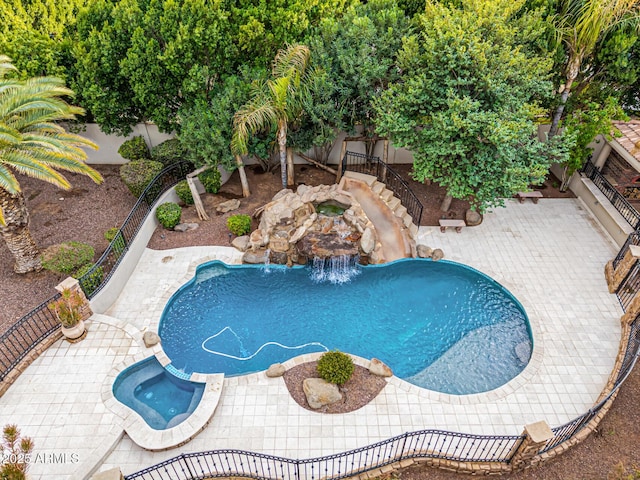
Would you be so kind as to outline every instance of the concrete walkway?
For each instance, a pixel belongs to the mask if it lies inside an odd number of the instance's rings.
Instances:
[[[537,205],[507,200],[507,207],[486,215],[482,226],[442,234],[437,227],[420,228],[419,243],[443,249],[447,259],[467,264],[497,279],[521,301],[529,316],[534,337],[533,359],[523,373],[498,390],[470,396],[453,396],[419,389],[394,377],[375,400],[358,411],[342,415],[320,415],[301,408],[291,399],[281,378],[267,379],[262,373],[225,379],[221,400],[209,426],[193,440],[180,448],[158,453],[144,451],[112,427],[112,419],[98,396],[105,376],[112,366],[143,349],[138,340],[142,330],[156,329],[166,300],[192,275],[196,265],[211,257],[237,264],[238,252],[226,247],[201,247],[155,252],[147,249],[117,302],[104,315],[93,318],[87,339],[75,345],[59,342],[37,359],[0,400],[0,424],[17,423],[25,435],[33,436],[37,451],[69,454],[60,463],[44,462],[32,464],[32,478],[82,478],[93,468],[104,470],[117,466],[128,474],[184,452],[231,448],[249,450],[294,458],[309,458],[360,447],[404,432],[430,428],[477,434],[520,434],[524,425],[544,419],[553,427],[567,422],[586,411],[598,397],[613,366],[620,336],[619,317],[623,313],[615,296],[608,294],[603,272],[604,265],[618,250],[578,200],[543,199]]]

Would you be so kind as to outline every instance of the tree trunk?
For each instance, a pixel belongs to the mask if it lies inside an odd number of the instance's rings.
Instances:
[[[287,188],[287,177],[286,154],[286,124],[280,125],[278,133],[279,155],[281,170],[281,176],[283,190]]]
[[[248,182],[244,168],[244,165],[240,156],[236,154],[235,158],[236,164],[239,172],[241,184],[242,185],[243,197],[246,198],[250,196],[250,191]]]
[[[0,207],[4,214],[6,225],[0,225],[0,232],[9,250],[12,254],[15,260],[14,271],[21,274],[33,271],[38,271],[42,269],[40,253],[29,231],[29,215],[23,194],[12,195],[0,187]]]
[[[440,209],[440,210],[444,212],[448,212],[450,208],[452,201],[453,197],[448,193],[447,193],[444,198],[441,204]]]
[[[581,55],[576,55],[569,59],[570,60],[567,67],[566,80],[561,96],[559,105],[557,107],[554,113],[551,126],[547,138],[551,139],[558,133],[560,121],[562,117],[571,89],[573,83],[577,77],[579,72],[581,61]]]
[[[561,180],[561,184],[559,188],[560,193],[561,192],[566,192],[569,187],[569,181],[571,177],[569,176],[568,175],[568,165],[565,165],[562,172]]]
[[[287,186],[292,187],[295,185],[295,175],[293,157],[293,148],[286,148],[287,173]]]

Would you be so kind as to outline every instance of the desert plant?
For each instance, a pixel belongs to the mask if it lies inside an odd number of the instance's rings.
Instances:
[[[162,163],[165,167],[183,159],[185,155],[184,149],[181,145],[179,140],[174,138],[165,141],[152,148],[151,153],[151,158],[155,161]]]
[[[86,296],[91,296],[94,291],[98,288],[102,282],[104,277],[104,269],[101,265],[94,268],[95,264],[89,263],[77,270],[73,277],[79,280],[79,282]]]
[[[221,184],[221,174],[217,168],[211,168],[202,172],[198,175],[198,179],[200,180],[204,187],[206,192],[213,194],[217,193],[220,188]]]
[[[187,180],[183,180],[178,182],[174,188],[176,193],[182,202],[183,202],[187,205],[194,205],[194,200]]]
[[[43,252],[41,258],[43,268],[58,273],[69,275],[73,274],[78,268],[92,261],[95,254],[93,247],[85,243],[74,241],[69,241],[46,248]]]
[[[156,217],[164,228],[171,229],[175,227],[180,221],[182,209],[178,204],[171,202],[167,202],[158,206],[156,210]]]
[[[121,166],[120,171],[121,178],[133,195],[138,199],[145,189],[150,183],[163,169],[163,165],[159,162],[147,160],[135,160]]]
[[[333,350],[323,354],[318,361],[317,366],[317,371],[321,378],[328,382],[341,385],[350,379],[355,369],[352,358],[348,355],[337,350]]]
[[[5,480],[23,480],[27,478],[26,474],[30,461],[31,453],[34,447],[32,439],[28,437],[21,437],[19,430],[15,424],[4,425],[2,433],[2,444],[0,450],[0,456],[3,460],[0,464],[0,479]]]
[[[112,227],[104,233],[104,237],[112,246],[112,251],[117,259],[121,255],[124,250],[126,245],[123,234],[118,227]]]
[[[55,315],[59,322],[66,328],[70,328],[78,324],[82,318],[80,309],[85,301],[77,290],[64,289],[61,293],[61,297],[49,304],[48,307]]]
[[[251,216],[244,214],[231,215],[227,220],[227,227],[231,233],[237,236],[248,234],[251,230]]]
[[[136,136],[128,140],[127,140],[119,147],[118,152],[123,158],[134,161],[135,160],[143,160],[150,159],[149,150],[143,137],[141,136]]]

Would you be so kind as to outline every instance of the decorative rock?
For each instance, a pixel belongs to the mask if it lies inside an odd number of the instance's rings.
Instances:
[[[143,341],[145,345],[146,348],[149,348],[159,343],[160,343],[160,337],[154,332],[153,332],[148,331],[143,334]]]
[[[438,248],[433,250],[432,255],[431,257],[433,261],[438,261],[444,258],[444,252],[440,249]]]
[[[269,257],[269,263],[273,264],[282,265],[286,265],[288,262],[288,256],[286,252],[283,252],[271,251]]]
[[[383,377],[391,377],[393,374],[391,369],[384,363],[378,359],[372,357],[369,367],[369,371],[371,374]]]
[[[337,385],[327,382],[320,378],[308,378],[303,381],[303,389],[309,406],[314,409],[318,409],[322,407],[336,402],[341,400],[342,396],[338,389]]]
[[[238,250],[243,252],[247,250],[249,245],[249,236],[247,235],[242,235],[244,236],[237,237],[232,240],[231,245],[234,247]]]
[[[174,231],[183,232],[194,230],[195,230],[200,227],[198,223],[180,223],[173,228]]]
[[[417,254],[419,258],[431,258],[433,253],[433,249],[432,248],[422,244],[418,244],[420,245],[417,245]]]
[[[483,217],[479,212],[469,209],[465,212],[465,221],[467,226],[476,226],[481,224],[483,220]]]
[[[269,243],[269,249],[273,252],[286,252],[289,248],[289,242],[287,238],[276,236],[272,236]]]
[[[265,250],[261,250],[256,252],[249,250],[243,254],[242,261],[243,263],[252,264],[262,264],[266,263],[267,258]]]
[[[311,232],[302,238],[296,245],[299,253],[309,258],[327,258],[335,256],[345,255],[354,256],[358,254],[358,249],[356,245],[349,241],[342,238],[338,234]]]
[[[219,213],[225,213],[238,209],[240,206],[240,200],[236,199],[232,199],[221,203],[216,207],[216,211]]]
[[[286,370],[284,366],[280,363],[276,363],[271,365],[270,366],[266,372],[266,376],[272,378],[279,377],[283,376]]]
[[[369,254],[374,249],[376,241],[374,231],[370,228],[366,228],[364,231],[360,240],[360,247],[365,254]]]
[[[274,202],[279,200],[286,195],[287,195],[294,192],[290,189],[282,189],[273,196],[272,201],[274,201]]]
[[[268,236],[264,235],[261,229],[257,229],[250,234],[249,239],[249,245],[253,251],[254,250],[267,244],[268,240]]]

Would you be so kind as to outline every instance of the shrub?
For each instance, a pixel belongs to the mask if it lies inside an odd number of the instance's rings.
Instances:
[[[162,226],[168,229],[173,229],[180,221],[182,208],[178,204],[171,202],[167,202],[158,206],[156,210],[156,217],[159,221]]]
[[[251,216],[244,214],[231,215],[227,220],[227,226],[230,232],[237,236],[248,234],[251,230]]]
[[[142,136],[136,136],[128,140],[127,140],[119,147],[118,152],[123,158],[130,160],[142,160],[150,158],[148,148],[144,139]]]
[[[147,160],[135,160],[121,166],[120,173],[122,180],[134,196],[138,198],[149,184],[163,169],[163,165],[158,162]]]
[[[184,149],[181,145],[179,140],[174,138],[165,141],[152,148],[151,153],[151,158],[155,161],[162,163],[165,167],[183,159],[185,155]]]
[[[190,189],[187,180],[182,180],[176,184],[175,189],[176,193],[182,202],[183,202],[187,205],[191,205],[195,203]]]
[[[4,426],[2,432],[2,442],[0,445],[0,455],[2,455],[2,462],[0,462],[0,478],[10,480],[23,480],[27,478],[26,473],[30,464],[28,460],[34,447],[34,443],[30,437],[21,437],[20,431],[16,425],[9,424]]]
[[[77,270],[73,277],[80,281],[80,285],[86,296],[89,298],[102,282],[104,277],[104,270],[102,266],[98,266],[93,271],[89,271],[96,265],[92,263],[88,263]]]
[[[104,237],[112,246],[112,251],[117,259],[121,255],[125,248],[125,241],[123,236],[118,227],[113,227],[108,230],[104,233]]]
[[[50,271],[70,275],[82,266],[92,261],[94,256],[95,252],[92,246],[85,243],[73,241],[69,241],[46,248],[43,252],[41,258],[43,268]]]
[[[52,311],[60,323],[66,328],[70,328],[78,324],[82,319],[81,307],[85,301],[77,290],[64,289],[58,299],[48,304],[48,308]]]
[[[348,355],[339,351],[335,350],[323,354],[318,361],[317,370],[321,378],[328,382],[341,385],[350,379],[355,369],[352,358]]]
[[[218,168],[211,168],[202,172],[198,175],[198,179],[200,180],[204,187],[206,192],[213,194],[217,193],[220,188],[221,184],[221,175]]]

